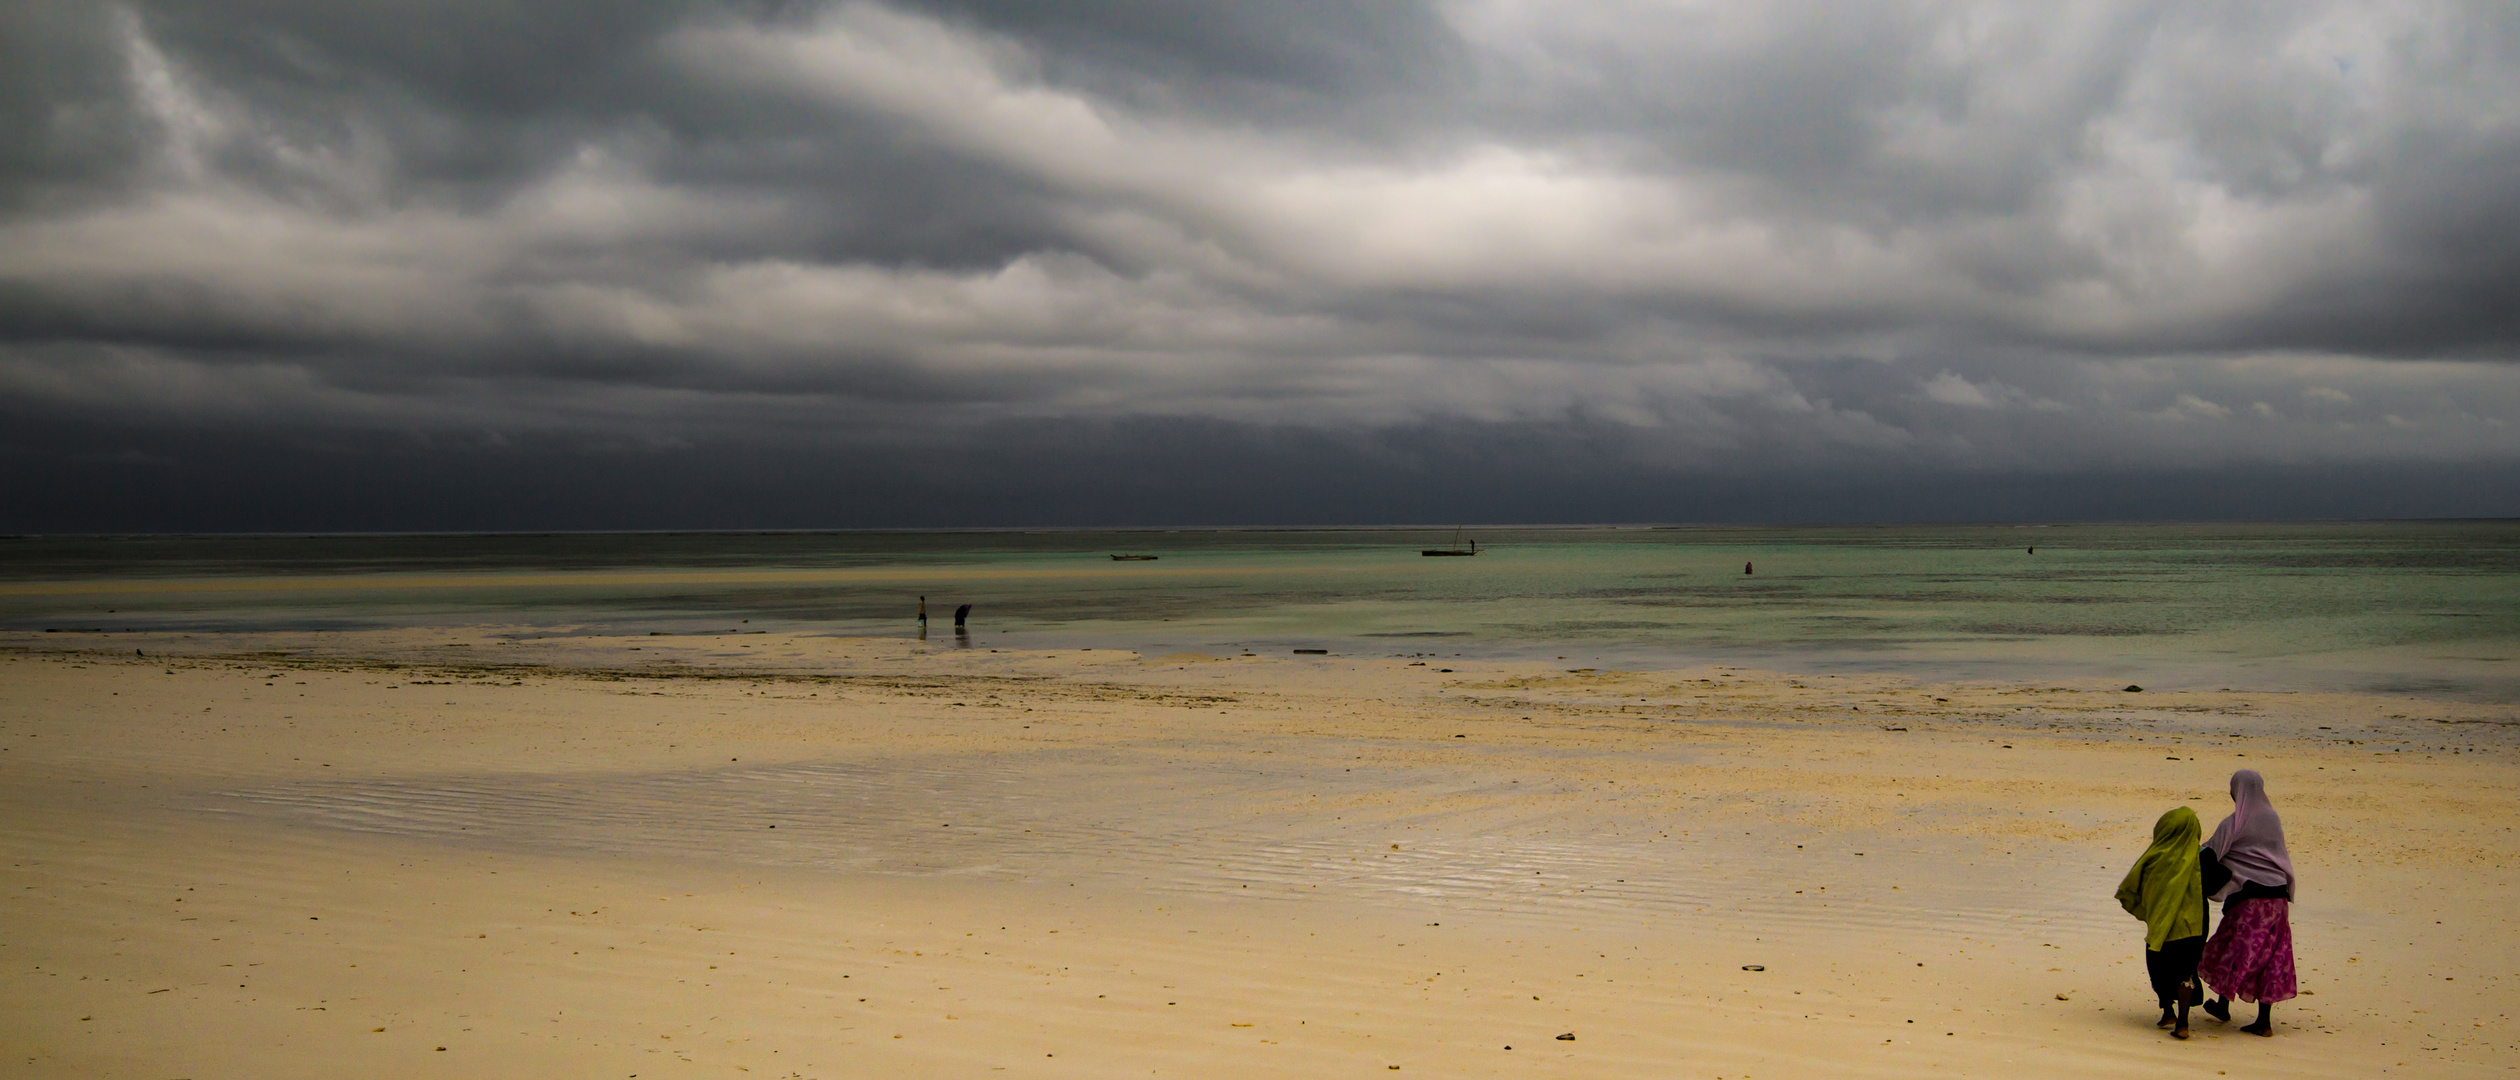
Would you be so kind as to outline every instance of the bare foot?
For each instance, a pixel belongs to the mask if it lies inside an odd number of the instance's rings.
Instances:
[[[2242,1027],[2241,1031],[2263,1037],[2271,1037],[2272,1030],[2270,1021],[2261,1021]]]
[[[2188,1027],[2182,1023],[2172,1029],[2171,1035],[2174,1039],[2185,1040],[2190,1039],[2190,1033]]]
[[[2177,1024],[2177,1019],[2172,1011],[2166,1009],[2156,1023],[2157,1028],[2169,1028]]]
[[[2230,1009],[2227,1001],[2209,999],[2203,1003],[2201,1007],[2206,1013],[2219,1021],[2227,1022],[2230,1018]]]

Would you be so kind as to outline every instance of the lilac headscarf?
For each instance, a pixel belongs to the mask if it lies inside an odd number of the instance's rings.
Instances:
[[[2229,784],[2234,811],[2220,822],[2205,847],[2213,851],[2233,878],[2215,897],[2222,900],[2250,881],[2270,887],[2283,887],[2294,882],[2294,870],[2287,850],[2281,820],[2265,795],[2263,778],[2256,770],[2242,769],[2234,773]]]

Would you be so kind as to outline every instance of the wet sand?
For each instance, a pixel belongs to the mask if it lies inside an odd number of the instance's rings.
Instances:
[[[749,635],[529,640],[477,630],[287,636],[13,635],[0,649],[0,1064],[20,1076],[398,1076],[1347,1075],[1756,1076],[1937,1074],[2430,1076],[2508,1073],[2520,943],[2507,902],[2520,862],[2519,728],[2509,706],[2371,695],[2135,692],[2104,685],[1957,685],[1727,668],[1632,673],[1438,659],[1003,652],[886,640]],[[2109,899],[2160,810],[2183,801],[2218,820],[2224,777],[2244,765],[2267,773],[2305,881],[2294,915],[2305,996],[2278,1007],[2273,1040],[2205,1020],[2188,1044],[2157,1033],[2140,963],[2141,928]]]

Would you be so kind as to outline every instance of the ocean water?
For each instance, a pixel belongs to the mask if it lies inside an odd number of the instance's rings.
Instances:
[[[1756,528],[1476,528],[1476,558],[1423,558],[1419,549],[1451,544],[1449,530],[1273,530],[31,538],[0,539],[0,630],[81,632],[309,631],[482,624],[516,636],[772,631],[916,637],[918,597],[927,597],[932,647],[1100,647],[1167,653],[1328,649],[1335,654],[1537,658],[1597,666],[1682,666],[1708,662],[1814,670],[1900,670],[1951,678],[2124,678],[2170,688],[2341,689],[2520,700],[2520,522]],[[973,604],[969,635],[953,633],[950,612]],[[1157,555],[1154,561],[1112,561],[1113,553]]]

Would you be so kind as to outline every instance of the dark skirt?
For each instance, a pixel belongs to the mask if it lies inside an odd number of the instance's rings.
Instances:
[[[2166,1008],[2175,1005],[2183,988],[2197,980],[2200,959],[2207,940],[2201,935],[2167,941],[2157,950],[2147,950],[2145,956],[2146,966],[2151,985]]]
[[[2225,998],[2270,1003],[2293,999],[2297,993],[2294,954],[2288,919],[2289,901],[2275,898],[2235,899],[2226,902],[2223,917],[2200,959],[2200,973],[2209,987]]]

